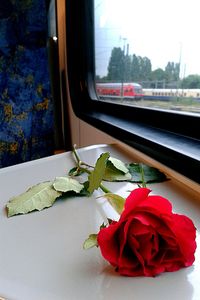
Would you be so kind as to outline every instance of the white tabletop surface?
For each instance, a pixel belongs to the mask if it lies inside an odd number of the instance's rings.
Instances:
[[[173,204],[174,211],[189,216],[193,221],[197,229],[197,244],[196,259],[193,266],[171,273],[164,273],[154,278],[137,277],[133,278],[119,276],[114,270],[102,257],[98,248],[93,248],[89,250],[83,250],[82,245],[89,234],[97,232],[105,215],[111,216],[113,212],[105,201],[96,200],[95,196],[71,198],[57,202],[50,208],[37,212],[7,218],[5,206],[10,197],[17,195],[36,183],[53,179],[57,176],[65,175],[67,171],[74,166],[74,161],[70,152],[61,154],[6,168],[0,169],[0,296],[8,300],[56,300],[113,299],[156,300],[160,299],[165,300],[200,300],[200,243],[199,239],[200,219],[200,204],[196,198],[191,201],[191,196],[186,190],[180,191],[173,180],[150,186],[155,194],[159,194],[169,199]],[[132,161],[130,157],[122,155],[115,147],[102,145],[84,148],[79,151],[82,160],[94,164],[101,152],[111,151],[111,156],[120,158],[128,162]],[[128,195],[127,191],[137,187],[130,183],[105,183],[110,189],[124,197]],[[97,190],[96,195],[100,194]]]

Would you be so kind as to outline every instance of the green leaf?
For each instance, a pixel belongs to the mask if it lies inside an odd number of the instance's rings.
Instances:
[[[86,250],[95,246],[98,246],[97,237],[99,235],[95,234],[90,234],[89,236],[85,241],[83,245],[83,248]]]
[[[56,191],[63,192],[73,191],[77,193],[81,193],[79,192],[85,187],[76,180],[72,178],[68,177],[56,177],[55,181],[53,182],[53,186]]]
[[[71,176],[78,176],[84,173],[85,172],[78,167],[73,167],[73,168],[69,170],[68,175]]]
[[[103,177],[104,180],[109,181],[129,181],[132,177],[130,173],[129,172],[125,173],[124,173],[118,169],[108,160],[104,176]]]
[[[126,166],[121,160],[111,157],[110,157],[108,161],[112,163],[115,168],[126,174],[126,173],[130,172],[129,171]]]
[[[127,167],[132,176],[131,180],[129,181],[136,183],[141,183],[142,181],[141,167],[142,168],[143,168],[144,181],[147,183],[160,182],[166,181],[167,179],[166,175],[160,171],[156,168],[149,166],[145,164],[137,163],[131,163],[127,165]]]
[[[116,194],[111,193],[107,193],[102,196],[102,197],[106,198],[117,213],[121,214],[124,208],[125,199],[122,197]]]
[[[62,193],[55,191],[52,185],[52,182],[44,182],[36,185],[30,188],[25,192],[17,196],[10,199],[7,205],[8,218],[9,217],[18,214],[25,214],[34,210],[39,210],[39,211],[45,208],[52,206],[55,201]]]
[[[107,225],[103,222],[100,227],[100,230],[107,227]],[[108,220],[109,222],[109,219]]]
[[[80,192],[80,196],[90,196],[90,194],[88,190],[89,184],[89,182],[87,181],[83,183],[83,187],[84,186],[82,190]]]
[[[101,154],[96,163],[94,169],[88,177],[89,182],[89,186],[88,191],[91,193],[93,193],[95,189],[98,189],[103,179],[105,173],[106,165],[108,159],[110,155],[107,151],[106,153]]]

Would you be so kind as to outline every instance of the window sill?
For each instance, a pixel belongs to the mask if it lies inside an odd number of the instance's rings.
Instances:
[[[138,122],[129,121],[115,116],[93,111],[89,113],[85,112],[79,116],[85,121],[96,127],[124,143],[134,148],[151,157],[161,163],[173,169],[183,175],[200,184],[200,143],[198,140],[179,135],[143,124]]]

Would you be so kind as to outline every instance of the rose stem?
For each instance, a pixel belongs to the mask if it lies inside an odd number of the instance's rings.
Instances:
[[[144,170],[142,164],[140,164],[140,170],[142,183],[142,187],[146,187],[146,183],[144,177]]]

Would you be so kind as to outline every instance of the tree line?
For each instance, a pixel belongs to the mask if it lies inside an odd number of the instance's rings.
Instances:
[[[152,67],[151,60],[147,57],[143,57],[132,54],[133,55],[124,54],[124,51],[119,47],[114,47],[112,50],[108,65],[107,71],[107,75],[103,77],[97,75],[96,78],[97,82],[136,82],[141,84],[145,88],[200,88],[200,75],[194,74],[195,75],[190,75],[182,79],[180,77],[180,63],[168,62],[164,70],[162,68],[158,68],[152,71]]]

